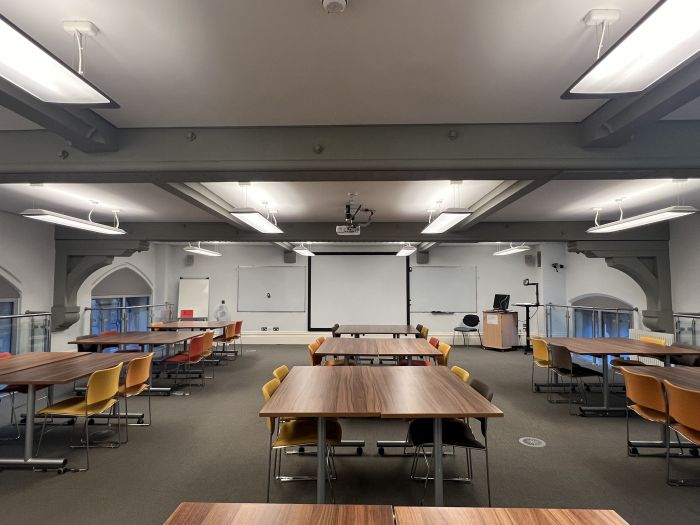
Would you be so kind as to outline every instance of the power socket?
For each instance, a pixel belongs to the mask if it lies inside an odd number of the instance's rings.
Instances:
[[[262,328],[261,326],[261,331],[265,332],[268,331],[268,327],[267,326],[263,326]]]
[[[277,332],[279,331],[279,327],[273,327],[273,331]]]

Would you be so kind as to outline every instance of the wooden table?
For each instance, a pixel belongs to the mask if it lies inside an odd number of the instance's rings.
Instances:
[[[261,503],[192,503],[186,502],[180,504],[164,525],[273,525],[277,524],[304,525],[328,524],[349,525],[394,525],[392,506],[386,505],[271,504]]]
[[[682,366],[666,367],[647,366],[643,367],[634,367],[633,371],[654,377],[662,381],[667,380],[678,386],[689,389],[700,390],[700,368],[696,367],[686,367]]]
[[[191,330],[224,329],[227,325],[235,323],[231,321],[191,321],[182,320],[176,321],[165,322],[161,324],[151,324],[149,329],[157,331],[160,330],[166,331],[171,330]]]
[[[316,355],[325,356],[337,356],[350,357],[361,356],[365,357],[408,358],[419,356],[427,356],[435,359],[443,354],[436,348],[429,344],[427,340],[420,338],[385,339],[369,338],[356,339],[346,338],[327,338],[317,350]]]
[[[462,524],[485,525],[630,525],[614,511],[610,510],[576,509],[500,508],[419,507],[394,507],[397,525],[445,525]]]
[[[112,367],[119,363],[126,363],[143,356],[141,352],[104,354],[77,352],[67,352],[55,353],[33,353],[37,357],[30,358],[25,354],[0,360],[0,384],[28,385],[24,454],[23,458],[0,458],[0,467],[13,468],[61,468],[67,463],[65,457],[57,459],[34,457],[33,452],[35,411],[36,407],[36,385],[52,385],[69,383],[87,376],[98,370]],[[27,366],[30,361],[32,366]]]
[[[573,354],[597,357],[602,359],[602,385],[603,403],[600,407],[579,407],[582,414],[591,413],[606,414],[612,412],[624,410],[624,407],[610,407],[610,400],[608,356],[638,355],[663,359],[666,365],[670,364],[670,355],[700,355],[700,347],[678,346],[664,346],[631,339],[605,338],[571,338],[545,337],[544,340],[549,344],[564,347]]]
[[[70,341],[69,344],[94,344],[101,348],[123,345],[137,345],[143,348],[147,346],[170,345],[180,343],[185,343],[191,339],[201,335],[191,331],[149,331],[147,332],[124,332],[113,334],[97,335]]]
[[[357,338],[361,335],[371,334],[372,335],[389,334],[396,338],[397,338],[401,335],[418,335],[419,333],[412,325],[376,325],[354,324],[347,324],[345,325],[340,325],[334,334],[343,335],[351,335]]]
[[[318,417],[317,484],[317,503],[325,503],[326,457],[326,417],[360,417],[405,419],[414,418],[433,418],[434,450],[442,450],[442,418],[463,417],[503,417],[503,412],[444,367],[305,367],[293,368],[271,399],[267,401],[259,413],[260,417]],[[443,505],[443,487],[442,454],[434,454],[435,504],[439,506]]]

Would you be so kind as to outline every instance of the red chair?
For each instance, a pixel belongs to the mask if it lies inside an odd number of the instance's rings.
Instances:
[[[176,364],[175,377],[176,384],[181,369],[184,367],[184,371],[187,377],[189,390],[191,391],[191,366],[198,364],[204,359],[206,350],[205,345],[205,336],[204,335],[191,339],[188,345],[187,351],[167,358],[161,361],[166,371],[169,364]],[[201,386],[205,386],[205,375],[203,369],[201,373],[202,382]],[[167,374],[170,378],[170,373]]]
[[[236,321],[235,326],[235,332],[233,336],[232,342],[234,347],[234,352],[236,352],[236,340],[240,341],[239,342],[240,348],[239,352],[241,356],[243,355],[242,334],[242,327],[243,321]]]
[[[440,343],[439,339],[435,337],[431,337],[429,340],[429,344],[437,349],[438,348]]]

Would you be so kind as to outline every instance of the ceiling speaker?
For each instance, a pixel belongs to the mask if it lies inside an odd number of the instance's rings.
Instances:
[[[194,255],[189,254],[185,256],[185,265],[186,267],[193,266],[194,264]]]

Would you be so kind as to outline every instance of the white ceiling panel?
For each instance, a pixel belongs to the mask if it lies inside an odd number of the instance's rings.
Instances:
[[[436,201],[443,200],[443,207],[461,206],[468,207],[502,182],[500,181],[465,181],[459,186],[446,181],[382,181],[340,182],[330,181],[326,182],[255,182],[247,187],[232,182],[222,183],[204,183],[208,188],[236,207],[246,207],[246,188],[247,192],[247,206],[263,211],[267,202],[269,208],[278,210],[278,221],[283,222],[342,222],[344,218],[344,207],[349,198],[349,193],[358,193],[355,202],[376,211],[373,219],[379,222],[398,221],[427,221],[427,209],[436,208]],[[357,222],[362,222],[364,214],[359,214]]]
[[[92,218],[99,222],[109,222],[112,216],[111,209],[120,209],[119,217],[121,221],[171,222],[188,221],[217,221],[215,217],[185,202],[165,191],[151,184],[45,184],[37,187],[27,184],[1,184],[0,189],[0,211],[18,213],[27,208],[42,208],[61,213],[71,214],[85,218],[92,207],[91,201],[98,201]]]
[[[327,15],[317,0],[177,0],[60,0],[0,0],[0,12],[70,64],[74,59],[74,40],[60,27],[63,20],[88,19],[97,25],[101,32],[87,43],[86,76],[120,104],[122,109],[102,110],[103,115],[120,127],[380,124],[421,123],[551,122],[580,121],[601,103],[596,101],[559,100],[562,92],[595,60],[596,31],[583,25],[582,18],[591,8],[620,8],[623,16],[610,30],[611,44],[655,4],[657,0],[610,0],[602,5],[596,0],[440,0],[352,0],[345,14]]]

